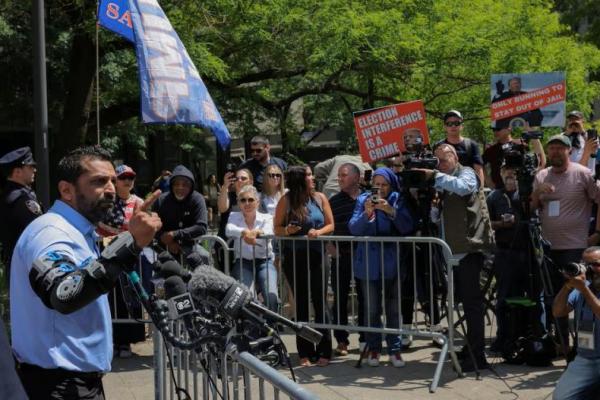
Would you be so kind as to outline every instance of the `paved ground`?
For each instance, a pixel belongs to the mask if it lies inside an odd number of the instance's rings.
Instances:
[[[509,400],[550,399],[553,388],[564,367],[564,361],[556,361],[553,367],[539,368],[501,364],[499,359],[488,358],[494,366],[495,373],[487,370],[483,372],[481,380],[476,380],[474,374],[469,374],[464,378],[457,378],[448,361],[445,366],[438,390],[435,394],[429,394],[428,387],[431,380],[439,350],[430,346],[428,341],[415,341],[412,348],[403,355],[408,365],[401,369],[392,368],[383,355],[381,367],[374,368],[367,366],[355,368],[358,352],[354,351],[349,356],[335,359],[325,368],[315,367],[295,368],[300,383],[322,399],[349,399],[356,400],[399,399],[438,399]],[[107,400],[154,399],[152,343],[148,341],[134,346],[134,351],[137,355],[130,359],[116,359],[113,363],[113,371],[104,378]],[[287,335],[283,337],[291,352],[295,348],[293,336]],[[356,335],[352,335],[352,346],[356,347]],[[289,374],[284,369],[282,373]]]

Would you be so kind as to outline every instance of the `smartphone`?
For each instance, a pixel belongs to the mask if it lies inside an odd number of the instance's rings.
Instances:
[[[596,129],[590,129],[587,131],[587,135],[588,139],[598,139],[598,133]]]
[[[364,179],[367,183],[368,182],[371,180],[372,176],[372,170],[365,170],[364,173]]]
[[[236,168],[235,164],[230,162],[226,164],[226,172],[235,172]]]
[[[380,200],[379,192],[379,188],[374,187],[374,188],[371,189],[370,201],[374,203],[378,203]]]

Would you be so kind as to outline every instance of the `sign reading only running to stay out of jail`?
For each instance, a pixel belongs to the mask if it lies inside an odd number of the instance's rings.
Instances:
[[[423,102],[419,100],[379,108],[360,111],[354,113],[354,122],[361,156],[364,162],[371,162],[395,156],[406,151],[409,144],[416,141],[424,145],[429,143],[429,139]]]

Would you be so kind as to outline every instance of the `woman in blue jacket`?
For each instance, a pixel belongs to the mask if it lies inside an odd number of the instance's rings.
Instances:
[[[395,243],[385,243],[367,242],[358,244],[354,253],[354,273],[357,283],[361,285],[365,310],[365,317],[369,327],[381,327],[382,299],[385,293],[386,328],[399,328],[399,314],[398,299],[400,280],[405,273],[401,268],[400,246]],[[350,232],[356,236],[389,236],[408,235],[414,231],[414,222],[399,188],[398,178],[390,168],[378,168],[373,175],[373,191],[364,193],[359,196],[349,226]],[[369,350],[368,363],[372,366],[378,366],[382,345],[382,335],[377,333],[366,333],[366,339]],[[401,367],[405,364],[401,356],[401,337],[397,335],[386,335],[390,360],[395,367]]]

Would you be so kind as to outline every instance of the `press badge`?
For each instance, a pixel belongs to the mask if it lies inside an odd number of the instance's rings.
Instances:
[[[595,326],[594,321],[580,321],[578,331],[578,347],[582,349],[593,350],[595,349],[594,336],[594,332]]]

